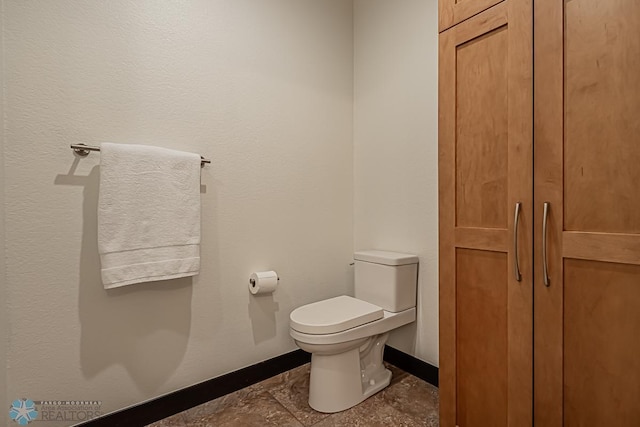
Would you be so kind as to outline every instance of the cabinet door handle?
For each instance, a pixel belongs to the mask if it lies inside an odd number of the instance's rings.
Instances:
[[[547,235],[548,221],[548,217],[550,206],[550,202],[545,202],[543,205],[543,225],[542,234],[543,232],[542,241],[543,281],[545,286],[550,287],[550,281],[548,272],[547,249]]]
[[[519,283],[522,279],[522,278],[519,266],[518,243],[518,237],[519,219],[522,202],[518,202],[515,204],[514,225],[513,239],[514,253],[514,266],[515,278]]]

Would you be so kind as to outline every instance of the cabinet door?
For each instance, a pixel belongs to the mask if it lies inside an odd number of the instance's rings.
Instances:
[[[501,3],[474,17],[440,34],[439,71],[439,150],[440,312],[440,414],[442,427],[475,427],[530,426],[532,422],[532,167],[532,62],[531,1],[510,0]],[[520,202],[519,227],[515,229],[515,205]],[[516,279],[516,247],[518,247],[520,280]]]
[[[439,30],[442,31],[465,20],[502,1],[503,0],[439,0]]]
[[[534,412],[537,426],[590,426],[640,426],[640,3],[636,0],[540,0],[535,2],[535,166],[535,239],[535,391]],[[543,202],[549,202],[547,235],[549,287],[543,284]]]

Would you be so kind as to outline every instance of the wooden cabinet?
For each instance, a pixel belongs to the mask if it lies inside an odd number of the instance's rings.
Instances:
[[[527,230],[533,227],[532,206],[532,58],[531,5],[525,1],[501,3],[440,34],[439,76],[440,296],[440,409],[442,426],[520,426],[531,425],[532,373],[532,235]],[[514,240],[517,236],[520,278],[517,274]],[[520,208],[516,230],[515,215],[518,202]]]
[[[514,426],[546,426],[640,426],[640,9],[635,0],[536,0],[505,0],[499,3],[441,0],[440,32],[439,77],[440,295],[440,405],[441,427]],[[464,5],[475,12],[450,12]]]
[[[535,9],[535,218],[535,390],[534,410],[537,426],[640,426],[640,3],[634,0],[581,0],[561,1],[539,0]],[[543,285],[543,208],[544,201],[549,203],[546,237],[549,286]]]

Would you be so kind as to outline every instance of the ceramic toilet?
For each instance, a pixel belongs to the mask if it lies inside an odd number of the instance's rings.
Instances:
[[[391,378],[391,372],[383,366],[383,351],[390,331],[416,320],[416,292],[418,257],[414,255],[374,250],[355,252],[355,297],[345,295],[305,305],[294,310],[290,316],[290,334],[300,348],[312,354],[309,399],[310,406],[320,412],[331,413],[341,411],[356,405],[387,386]]]

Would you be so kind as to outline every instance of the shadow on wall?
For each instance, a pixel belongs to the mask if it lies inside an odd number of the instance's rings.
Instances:
[[[418,311],[416,321],[401,327],[392,331],[386,345],[409,354],[415,354],[417,346],[416,338],[417,336],[417,326],[420,320],[420,308],[417,308]]]
[[[248,311],[252,325],[254,344],[258,344],[269,340],[276,337],[276,312],[279,311],[279,304],[274,299],[273,294],[259,295],[253,295],[249,294],[249,300]]]
[[[69,175],[59,176],[56,183],[84,186],[83,227],[79,281],[79,315],[81,326],[81,366],[84,376],[91,378],[113,365],[120,365],[126,369],[130,377],[141,391],[147,394],[153,393],[168,380],[180,364],[186,351],[191,324],[192,277],[138,284],[107,290],[102,286],[97,240],[97,213],[99,181],[99,166],[94,167],[87,177],[72,177],[73,165]]]

